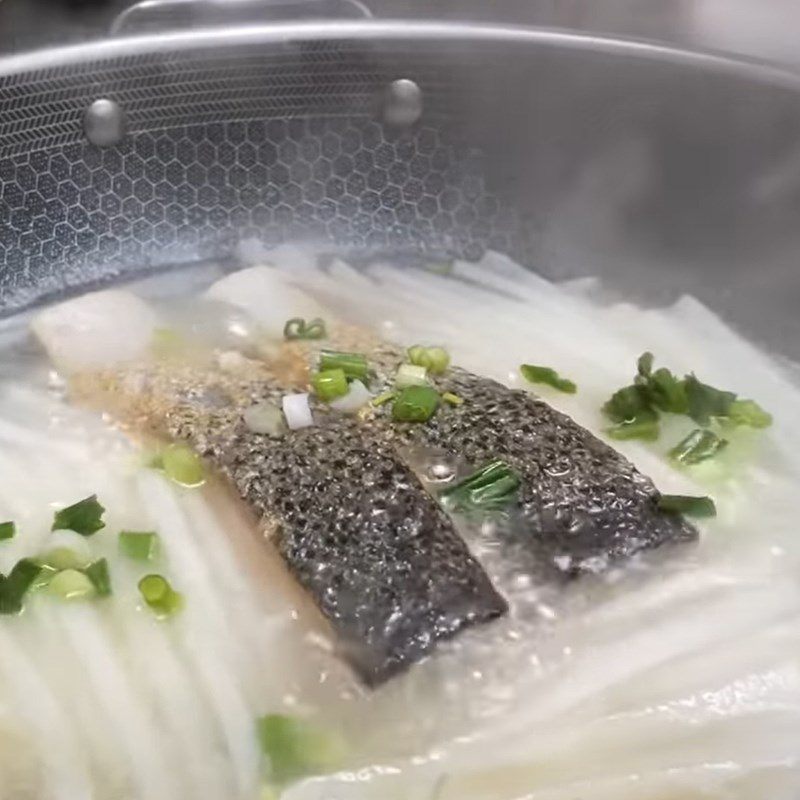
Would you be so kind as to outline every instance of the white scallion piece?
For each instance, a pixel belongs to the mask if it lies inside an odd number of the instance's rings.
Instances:
[[[349,385],[347,394],[342,397],[335,399],[329,402],[330,407],[338,411],[346,413],[353,413],[357,411],[372,400],[372,395],[363,383],[358,380],[353,380]]]
[[[427,370],[424,366],[420,366],[408,363],[404,363],[398,368],[395,379],[395,384],[397,388],[404,388],[415,385],[424,385],[428,383],[427,376]]]
[[[314,421],[308,400],[309,396],[308,393],[286,394],[282,399],[282,405],[283,411],[287,424],[291,430],[295,430],[314,425]]]
[[[254,405],[246,409],[243,413],[244,422],[251,431],[261,434],[276,435],[280,434],[282,430],[285,430],[283,416],[280,409],[274,403],[262,402]]]

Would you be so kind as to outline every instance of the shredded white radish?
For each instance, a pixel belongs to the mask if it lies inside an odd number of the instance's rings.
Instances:
[[[256,267],[233,273],[218,281],[208,290],[207,295],[210,299],[223,301],[247,311],[259,324],[266,334],[276,339],[282,338],[286,321],[292,318],[312,319],[325,316],[322,307],[312,298],[289,283],[283,275],[276,270],[263,267]]]
[[[0,520],[15,519],[19,535],[0,545],[0,572],[7,573],[18,559],[61,545],[110,562],[114,595],[91,605],[64,608],[45,593],[33,595],[21,617],[0,616],[0,800],[95,800],[173,798],[258,800],[264,766],[254,732],[256,715],[275,712],[314,716],[344,735],[350,747],[340,772],[293,783],[280,795],[286,800],[575,800],[661,800],[680,796],[713,800],[795,800],[800,782],[800,562],[793,500],[800,471],[797,377],[737,334],[712,312],[689,296],[666,308],[643,309],[614,299],[594,278],[556,285],[491,252],[479,264],[455,263],[449,276],[377,263],[363,269],[335,259],[322,270],[314,253],[290,247],[249,253],[272,265],[227,276],[208,293],[238,307],[234,319],[248,335],[221,341],[219,366],[233,375],[250,367],[236,349],[264,322],[277,339],[292,315],[364,324],[404,346],[426,341],[447,347],[454,363],[521,389],[519,363],[544,363],[579,384],[574,397],[536,387],[547,400],[602,436],[601,406],[612,391],[630,382],[641,351],[654,351],[657,364],[754,398],[775,416],[775,427],[729,448],[713,465],[677,472],[663,456],[684,431],[679,420],[666,420],[658,443],[614,443],[666,492],[713,495],[720,513],[693,547],[650,557],[565,589],[549,587],[498,560],[495,543],[471,543],[511,603],[511,615],[455,640],[428,660],[374,692],[356,686],[269,546],[251,538],[250,521],[222,491],[180,489],[142,467],[134,445],[97,415],[69,405],[32,371],[30,380],[0,379]],[[39,338],[62,369],[112,364],[147,353],[156,315],[131,292],[95,294],[46,311],[36,325]],[[91,538],[50,530],[55,510],[96,492],[106,509],[106,528]],[[137,581],[150,570],[163,573],[187,600],[182,614],[159,622],[140,601]],[[157,530],[163,545],[163,560],[143,566],[119,556],[116,534],[120,530]],[[179,296],[184,319],[202,317],[203,341],[215,341],[219,325],[207,313],[224,303],[199,302],[195,313],[173,278],[165,291]],[[306,394],[282,398],[289,426],[315,424]],[[332,407],[351,414],[371,399],[366,386],[357,381]],[[243,414],[251,430],[273,430],[256,405]],[[114,326],[130,318],[135,342],[120,341]],[[143,295],[158,303],[158,284],[150,280]],[[107,337],[88,337],[87,324]]]
[[[104,366],[134,359],[145,353],[152,340],[153,332],[157,324],[157,317],[146,302],[127,291],[108,290],[89,294],[46,309],[38,314],[32,322],[32,329],[42,342],[56,365],[71,370]]]

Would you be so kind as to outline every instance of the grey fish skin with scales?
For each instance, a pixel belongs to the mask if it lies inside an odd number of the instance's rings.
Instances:
[[[374,436],[353,419],[340,418],[291,433],[278,443],[239,426],[223,438],[216,435],[199,448],[226,472],[243,497],[263,518],[276,520],[273,539],[294,577],[308,591],[336,633],[340,650],[367,685],[377,685],[422,658],[438,644],[465,628],[501,616],[508,608],[434,499],[428,495],[414,474],[401,462],[385,437]]]
[[[237,378],[216,369],[171,363],[149,364],[87,377],[73,385],[89,398],[100,393],[113,414],[139,428],[170,439],[185,441],[229,479],[248,506],[255,512],[293,577],[306,590],[333,630],[337,648],[365,683],[374,687],[428,655],[438,644],[465,629],[505,615],[508,607],[439,505],[399,457],[385,432],[371,430],[354,419],[315,407],[316,426],[272,436],[251,431],[244,422],[241,412],[256,402],[278,402],[286,389],[262,366],[255,362]]]
[[[454,407],[442,404],[432,419],[423,425],[390,423],[390,411],[379,409],[372,424],[391,427],[396,438],[410,447],[434,449],[477,468],[499,458],[515,470],[522,479],[516,511],[521,519],[521,533],[539,564],[546,563],[549,572],[571,576],[586,572],[599,572],[613,562],[665,544],[694,541],[698,531],[681,517],[660,511],[656,505],[660,494],[650,479],[638,471],[629,460],[568,417],[526,391],[512,389],[454,366],[434,382],[439,390],[461,396],[465,403]],[[402,361],[403,352],[380,346],[374,353],[386,375],[392,362]]]

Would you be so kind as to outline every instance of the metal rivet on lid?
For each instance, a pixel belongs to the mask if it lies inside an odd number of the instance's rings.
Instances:
[[[123,109],[117,102],[107,99],[98,99],[87,109],[84,120],[84,130],[89,141],[98,146],[107,146],[119,143],[125,135],[125,115]]]
[[[407,127],[413,124],[420,118],[423,108],[422,90],[414,81],[407,79],[399,79],[392,82],[387,89],[383,111],[384,120],[387,124],[396,126]]]

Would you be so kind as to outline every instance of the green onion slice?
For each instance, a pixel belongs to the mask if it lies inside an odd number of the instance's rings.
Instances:
[[[756,428],[765,428],[772,424],[772,416],[752,400],[740,399],[733,392],[723,391],[700,381],[692,374],[680,379],[666,368],[653,369],[654,359],[652,353],[646,352],[641,355],[637,362],[637,373],[633,384],[617,391],[603,407],[603,412],[617,423],[642,423],[631,428],[646,430],[646,438],[657,435],[652,427],[643,423],[643,419],[649,419],[659,411],[687,415],[704,428],[715,422],[722,425],[744,425]],[[627,428],[621,429],[617,426],[613,430],[617,437],[629,438]],[[694,439],[689,443],[682,442],[675,450],[698,444]],[[713,440],[708,436],[702,442],[707,446],[712,446]],[[684,460],[693,456],[687,453],[681,460],[685,463],[698,463]],[[715,452],[724,445],[715,444]]]
[[[448,392],[442,393],[442,400],[450,405],[455,406],[459,406],[464,403],[464,399],[460,396],[456,394]]]
[[[90,579],[95,589],[97,597],[104,598],[110,596],[112,593],[110,575],[107,559],[102,558],[90,564],[84,571],[84,574]]]
[[[106,509],[98,502],[96,495],[92,495],[80,501],[57,512],[54,517],[51,530],[68,529],[85,536],[90,536],[105,527],[102,516]]]
[[[395,398],[396,394],[395,392],[386,392],[376,396],[371,402],[372,407],[379,407],[384,405],[389,402]]]
[[[642,411],[638,417],[617,424],[606,429],[607,435],[611,438],[619,441],[638,440],[653,442],[658,439],[660,432],[658,416],[650,412]]]
[[[723,418],[728,417],[732,404],[736,399],[735,393],[719,390],[698,380],[694,375],[688,375],[684,380],[688,406],[688,415],[697,423],[704,426],[710,424],[713,418]]]
[[[34,585],[42,570],[41,566],[31,559],[22,559],[15,564],[8,576],[0,576],[0,614],[16,614],[22,610],[24,597]]]
[[[773,420],[772,415],[765,411],[759,404],[752,400],[742,399],[737,399],[731,403],[729,410],[729,418],[734,424],[747,426],[759,429],[767,428],[772,424]]]
[[[0,540],[7,540],[13,538],[16,534],[16,526],[15,522],[11,521],[0,523]]]
[[[623,423],[654,416],[655,412],[650,406],[649,399],[641,386],[632,385],[623,388],[614,393],[610,399],[602,406],[603,413],[616,423]]]
[[[428,384],[427,369],[423,366],[405,363],[398,368],[395,378],[395,386],[400,389],[410,386],[417,385],[424,385]]]
[[[35,560],[41,565],[59,571],[66,569],[71,569],[82,570],[88,566],[91,561],[89,557],[70,547],[55,547],[46,551]]]
[[[200,457],[186,445],[173,443],[167,446],[162,452],[162,463],[165,474],[174,482],[186,487],[197,487],[205,483],[205,471]]]
[[[638,375],[644,378],[648,378],[651,375],[654,362],[654,355],[650,352],[644,352],[637,361],[637,371]]]
[[[319,364],[319,371],[342,369],[347,378],[355,378],[364,381],[368,378],[368,365],[366,357],[363,354],[324,350],[320,353]]]
[[[637,377],[637,382],[644,387],[645,392],[654,406],[662,411],[678,414],[686,414],[688,410],[688,400],[685,380],[680,380],[669,370],[665,368],[659,368],[648,377],[646,382]]]
[[[706,496],[661,495],[658,500],[657,505],[660,510],[667,513],[678,514],[699,518],[716,517],[716,508],[712,499]]]
[[[542,384],[547,385],[561,392],[574,395],[577,391],[577,385],[572,381],[562,377],[553,369],[549,367],[526,364],[520,365],[520,372],[527,381],[534,384]]]
[[[688,465],[698,464],[715,456],[728,445],[728,441],[718,436],[711,430],[695,429],[669,451],[669,457],[676,461]]]
[[[415,345],[407,350],[408,360],[412,365],[421,367],[431,374],[435,375],[444,373],[448,368],[450,361],[449,353],[443,347],[427,347],[420,345]]]
[[[97,594],[97,590],[91,578],[83,572],[72,569],[65,569],[52,576],[48,584],[48,593],[62,600],[84,600],[94,598]]]
[[[501,460],[495,460],[440,493],[441,497],[449,507],[455,510],[496,510],[504,508],[516,500],[517,494],[521,481],[519,475]]]
[[[138,584],[139,591],[146,604],[161,617],[167,617],[179,612],[183,605],[183,596],[174,590],[166,578],[158,574],[151,574],[142,578]]]
[[[42,564],[37,561],[40,567],[40,572],[31,584],[30,591],[36,591],[47,587],[52,577],[58,574],[59,570],[47,564]]]
[[[312,385],[315,395],[321,400],[327,402],[345,396],[348,392],[348,387],[347,378],[344,370],[340,368],[323,370],[312,375],[311,380]]]
[[[118,539],[120,552],[132,560],[142,562],[148,562],[157,558],[160,550],[160,542],[157,533],[150,532],[123,531],[119,533]]]
[[[326,327],[324,321],[319,318],[315,318],[307,322],[302,318],[291,318],[285,324],[283,333],[286,340],[315,340],[327,337]]]
[[[292,716],[281,714],[269,714],[257,719],[257,734],[262,753],[265,757],[268,781],[281,785],[311,775],[334,769],[341,758],[341,743],[336,737],[317,728],[307,721]]]
[[[439,404],[439,393],[430,386],[410,386],[403,389],[396,395],[392,410],[393,420],[399,422],[412,422],[419,423],[428,421],[434,414]]]

